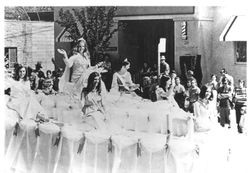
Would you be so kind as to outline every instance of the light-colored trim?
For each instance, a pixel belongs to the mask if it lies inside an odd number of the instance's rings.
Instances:
[[[116,17],[114,18],[115,22],[119,21],[120,20],[151,20],[168,19],[173,19],[173,21],[184,21],[182,20],[189,21],[209,21],[213,22],[213,19],[211,18],[199,18],[194,15],[196,14],[191,14],[193,15],[160,15],[144,16],[128,16]]]
[[[232,16],[227,24],[224,29],[219,38],[219,41],[226,41],[226,39],[223,39],[227,36],[226,35],[230,29],[237,16]]]
[[[15,23],[19,22],[22,23],[42,23],[40,22],[47,23],[54,23],[54,21],[34,21],[20,20],[4,20],[4,22],[8,22],[12,23],[10,22]]]
[[[115,17],[114,20],[145,20],[160,19],[174,19],[178,18],[177,19],[181,17],[182,18],[194,18],[195,16],[195,14],[190,14],[192,15],[142,15],[138,16],[140,15],[136,16],[123,16]]]

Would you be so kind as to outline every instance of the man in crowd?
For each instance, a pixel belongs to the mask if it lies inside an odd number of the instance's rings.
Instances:
[[[169,76],[170,70],[169,64],[164,60],[166,60],[165,56],[161,56],[160,63],[160,73],[161,75],[160,76],[166,75],[164,76]]]
[[[232,76],[228,74],[225,68],[222,68],[220,72],[221,76],[221,77],[219,81],[219,85],[220,87],[223,86],[222,81],[222,80],[225,76],[228,80],[228,84],[233,90],[234,88],[234,80]]]

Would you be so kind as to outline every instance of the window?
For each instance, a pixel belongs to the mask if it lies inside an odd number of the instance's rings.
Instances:
[[[17,63],[17,47],[5,47],[5,58],[4,60],[5,64],[5,68],[9,69],[10,68],[14,68],[14,64]]]
[[[234,41],[235,47],[235,60],[236,64],[246,64],[247,60],[247,51],[246,53],[247,42],[245,41],[236,41],[235,43]]]

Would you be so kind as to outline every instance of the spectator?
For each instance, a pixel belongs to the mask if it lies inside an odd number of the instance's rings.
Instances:
[[[232,89],[227,78],[225,76],[221,81],[223,86],[218,88],[218,96],[219,104],[220,122],[221,126],[223,127],[226,125],[224,124],[228,124],[228,128],[231,128],[230,115],[231,106],[230,102],[232,101]]]
[[[38,78],[36,73],[35,70],[32,70],[31,74],[29,78],[31,87],[31,91],[32,90],[36,91],[38,86]]]
[[[43,71],[41,70],[42,68],[41,62],[37,62],[37,64],[35,66],[35,70],[38,76],[38,73],[41,78],[45,78],[45,75]]]
[[[246,105],[245,105],[241,107],[240,112],[240,118],[241,116],[239,123],[239,133],[242,133],[247,134],[249,127],[249,118],[246,113],[247,109],[246,110]]]
[[[60,76],[59,72],[60,73],[58,68],[58,71],[54,71],[52,72],[53,86],[53,90],[57,92],[59,91],[59,74]]]
[[[188,99],[190,103],[189,104],[188,111],[192,113],[193,113],[193,104],[198,100],[200,92],[200,89],[197,85],[196,79],[195,78],[191,78],[190,80],[191,82],[191,86],[189,92],[189,97]]]
[[[158,67],[157,69],[157,64],[154,63],[150,68],[150,75],[153,76],[157,76],[157,75],[158,71],[157,73]]]
[[[211,115],[212,113],[214,117],[218,117],[217,101],[217,95],[218,83],[216,79],[217,79],[216,75],[214,73],[213,75],[212,73],[211,78],[207,85],[208,86],[211,88],[211,91],[213,95],[213,99],[210,101],[211,111]]]
[[[43,86],[43,91],[46,95],[55,93],[55,91],[53,89],[53,81],[52,74],[51,70],[47,70],[46,74],[46,78],[43,80],[43,84],[42,88]]]
[[[165,62],[166,58],[165,60],[165,56],[161,56],[160,63],[160,72],[161,76],[165,75],[163,76],[169,76],[170,70],[169,64]]]
[[[151,68],[149,67],[147,62],[145,62],[144,61],[143,66],[140,72],[142,76],[142,77],[149,76],[150,76]]]
[[[175,81],[174,92],[174,97],[176,101],[180,108],[184,109],[184,104],[185,98],[184,93],[185,95],[185,89],[183,85],[181,84],[180,77],[175,77]]]
[[[192,70],[188,70],[187,73],[187,81],[192,79],[193,77],[194,79],[194,72]]]
[[[188,111],[189,106],[190,104],[189,99],[189,95],[191,88],[191,80],[188,80],[186,84],[185,92],[184,95],[185,99],[184,104],[184,110],[187,111]]]
[[[102,79],[105,85],[107,90],[110,91],[111,87],[112,79],[112,67],[110,57],[108,54],[104,54],[103,58],[104,60],[102,66],[104,68],[104,72],[102,74],[101,72],[102,78]]]
[[[222,68],[220,72],[221,76],[219,82],[219,86],[222,87],[222,85],[223,87],[222,80],[225,76],[228,80],[228,84],[233,90],[234,88],[234,80],[232,76],[228,74],[225,68]]]
[[[171,78],[168,76],[162,76],[160,80],[160,84],[158,88],[157,87],[156,92],[157,100],[166,100],[170,97],[173,96],[174,93],[173,90],[174,85],[171,85]]]
[[[212,86],[212,90],[217,90],[218,88],[217,76],[215,74],[211,74],[211,78],[208,84],[211,88]]]
[[[38,90],[42,90],[43,88],[43,84],[45,77],[44,78],[44,73],[42,71],[38,71],[37,74],[38,80],[38,84],[37,88]]]
[[[146,76],[144,77],[143,78],[142,90],[143,94],[142,92],[142,97],[145,99],[150,99],[150,93],[151,85],[151,81],[150,77]]]
[[[234,102],[235,102],[236,119],[237,124],[239,132],[240,131],[241,131],[239,124],[241,117],[241,108],[245,106],[246,104],[247,98],[246,89],[244,85],[244,81],[243,80],[239,80],[238,82],[238,86],[236,87],[235,88]]]

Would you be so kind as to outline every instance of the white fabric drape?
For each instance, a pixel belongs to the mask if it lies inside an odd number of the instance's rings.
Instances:
[[[34,130],[38,126],[34,121],[30,120],[20,122],[20,129],[15,137],[12,133],[16,125],[6,130],[6,156],[7,164],[5,165],[7,170],[15,170],[15,172],[37,172],[54,173],[91,172],[95,173],[102,172],[146,172],[150,173],[154,172],[179,173],[220,172],[225,170],[225,165],[228,165],[228,152],[230,147],[235,156],[234,149],[237,147],[230,143],[229,139],[225,138],[223,142],[217,142],[221,136],[225,136],[225,131],[219,130],[203,133],[194,133],[193,138],[183,137],[179,137],[171,135],[167,150],[165,150],[166,139],[166,135],[162,134],[138,132],[132,131],[125,131],[114,134],[101,131],[82,131],[70,125],[66,125],[61,128],[52,123],[43,123],[39,125],[40,136],[36,137]],[[83,136],[86,138],[82,152],[77,152]],[[138,145],[138,140],[140,140],[141,146],[141,155],[137,155]],[[60,131],[61,133],[61,138],[58,145],[54,145]],[[110,138],[114,147],[112,151],[107,151],[110,144]]]

